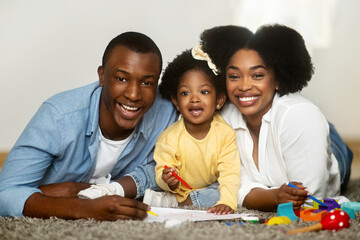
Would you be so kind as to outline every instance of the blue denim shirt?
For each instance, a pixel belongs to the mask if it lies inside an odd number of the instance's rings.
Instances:
[[[96,158],[99,140],[99,134],[98,125],[101,88],[97,82],[86,86],[57,94],[44,102],[28,124],[10,152],[0,174],[0,216],[22,216],[25,202],[34,192],[41,192],[38,186],[54,183],[59,183],[68,181],[79,182],[88,182],[93,174],[96,166]],[[157,97],[152,107],[143,117],[136,129],[133,137],[122,153],[111,172],[112,178],[117,179],[127,174],[135,179],[138,191],[137,196],[141,196],[146,188],[156,186],[154,175],[154,165],[153,154],[154,146],[158,136],[162,131],[176,120],[176,112],[171,102]]]

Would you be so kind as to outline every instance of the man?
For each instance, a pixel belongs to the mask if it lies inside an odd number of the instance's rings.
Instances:
[[[100,220],[139,219],[146,217],[149,206],[138,201],[130,199],[142,196],[146,188],[155,186],[154,172],[153,149],[158,135],[168,126],[175,121],[176,113],[171,103],[156,97],[158,80],[162,67],[162,56],[156,44],[147,36],[134,32],[127,32],[115,37],[108,45],[103,55],[102,64],[98,69],[99,81],[90,85],[58,94],[44,102],[23,132],[11,151],[0,174],[0,216],[23,216],[46,218],[53,216],[66,219],[91,218]],[[89,188],[91,183],[101,182],[110,173],[113,180],[119,179],[121,194],[101,197],[94,199],[84,199],[76,197],[79,191]],[[129,197],[125,198],[118,195]]]

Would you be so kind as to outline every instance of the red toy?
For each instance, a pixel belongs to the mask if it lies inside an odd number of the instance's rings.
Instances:
[[[341,210],[332,210],[326,214],[322,219],[321,222],[311,226],[303,228],[291,230],[286,233],[289,234],[296,234],[302,232],[314,231],[323,229],[326,230],[332,230],[336,231],[343,228],[348,228],[350,225],[350,219],[349,215],[345,212]]]

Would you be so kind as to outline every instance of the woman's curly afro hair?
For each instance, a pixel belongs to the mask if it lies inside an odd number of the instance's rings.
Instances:
[[[173,61],[169,63],[164,72],[159,85],[159,91],[162,97],[166,99],[171,100],[171,96],[176,97],[179,84],[182,77],[187,71],[194,70],[202,71],[209,79],[214,86],[216,90],[216,94],[223,93],[225,92],[225,82],[220,80],[218,75],[217,77],[209,67],[206,61],[197,60],[192,57],[191,50],[189,49],[176,56]]]
[[[204,52],[206,52],[220,71],[221,76],[223,81],[225,80],[225,75],[226,67],[232,55],[238,50],[245,47],[248,41],[253,35],[251,31],[246,28],[238,26],[232,25],[225,25],[223,26],[219,26],[208,29],[202,32],[200,36],[200,43]]]
[[[305,87],[310,80],[314,72],[311,58],[306,48],[303,38],[297,31],[285,26],[277,24],[272,25],[265,25],[259,28],[254,35],[249,29],[243,27],[230,25],[220,26],[205,30],[200,37],[203,50],[208,53],[213,62],[221,70],[221,81],[226,81],[226,67],[233,55],[240,49],[248,49],[255,50],[263,60],[265,65],[274,71],[275,79],[279,85],[278,94],[283,95],[300,91]]]
[[[254,35],[248,42],[248,48],[256,51],[262,59],[268,68],[273,69],[276,81],[278,82],[279,86],[278,92],[280,96],[290,93],[294,93],[302,90],[310,80],[314,72],[311,58],[306,48],[305,43],[301,35],[296,31],[288,27],[277,24],[272,25],[265,25],[259,28]]]

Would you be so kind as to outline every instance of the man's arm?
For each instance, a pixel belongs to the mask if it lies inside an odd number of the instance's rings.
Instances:
[[[84,219],[91,218],[99,220],[106,220],[111,221],[121,219],[125,220],[128,219],[144,219],[147,215],[146,211],[150,210],[149,206],[138,201],[118,196],[106,196],[92,200],[90,199],[83,199],[68,197],[53,197],[38,193],[34,193],[29,197],[25,203],[23,212],[24,216],[43,218],[49,218],[52,216],[58,217],[64,219]]]

